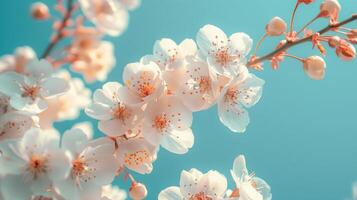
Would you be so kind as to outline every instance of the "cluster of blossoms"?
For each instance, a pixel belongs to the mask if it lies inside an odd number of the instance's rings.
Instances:
[[[79,0],[76,5],[72,0],[68,0],[67,7],[59,0],[55,9],[61,13],[63,20],[53,23],[55,32],[49,45],[39,60],[31,47],[18,47],[14,54],[3,56],[0,61],[0,199],[23,200],[55,199],[86,200],[118,200],[126,198],[126,193],[117,187],[111,185],[115,177],[124,174],[124,179],[130,179],[131,183],[128,196],[135,200],[145,199],[147,192],[145,185],[135,181],[129,170],[142,174],[151,173],[160,147],[176,154],[186,154],[194,143],[194,135],[191,128],[193,118],[192,113],[208,109],[216,105],[220,121],[233,132],[244,133],[250,121],[247,109],[255,105],[261,99],[264,81],[251,73],[248,69],[262,69],[262,61],[269,60],[275,70],[285,57],[295,58],[303,63],[303,68],[308,76],[313,79],[323,79],[325,72],[325,61],[319,56],[313,56],[303,59],[287,53],[288,48],[308,40],[324,54],[323,41],[336,50],[336,55],[345,60],[350,60],[355,57],[356,30],[340,27],[357,18],[355,14],[349,21],[338,22],[340,6],[337,0],[325,0],[321,5],[319,14],[300,31],[293,31],[292,26],[296,9],[301,4],[311,4],[312,0],[298,0],[291,20],[290,31],[286,31],[287,25],[281,18],[275,17],[266,25],[266,32],[250,58],[247,58],[254,42],[247,34],[240,32],[228,36],[218,27],[211,25],[204,25],[198,32],[195,40],[185,39],[179,44],[166,37],[155,42],[152,54],[144,56],[137,62],[126,65],[123,72],[123,84],[116,82],[108,82],[94,92],[90,100],[91,92],[80,78],[73,78],[65,68],[67,63],[72,71],[82,74],[86,82],[106,80],[108,72],[115,66],[114,47],[110,42],[102,40],[102,35],[118,36],[126,29],[128,21],[128,10],[134,9],[141,3],[137,0]],[[244,156],[238,156],[233,163],[232,175],[237,187],[227,191],[227,178],[215,171],[210,171],[204,174],[195,169],[181,173],[180,187],[169,187],[159,194],[159,200],[177,200],[181,199],[198,200],[234,199],[245,200],[271,200],[270,186],[264,181],[249,174],[246,168]],[[55,122],[77,119],[82,108],[89,117],[98,120],[98,128],[105,136],[93,138],[93,131],[90,124],[84,122],[77,125],[61,134],[52,126]],[[285,35],[285,39],[280,42],[275,51],[265,56],[257,56],[256,52],[264,38]],[[31,8],[31,14],[36,19],[41,20],[50,19],[49,9],[42,3],[35,3]],[[330,18],[330,25],[321,31],[315,32],[305,28],[318,18]],[[72,42],[56,54],[51,53],[54,47],[65,37],[70,37]],[[321,35],[330,30],[343,34],[345,38]],[[77,17],[75,21],[71,19],[78,5],[84,14]],[[85,26],[84,19],[91,21],[95,26]],[[20,187],[22,191],[15,191]]]
[[[211,170],[204,174],[198,170],[194,168],[188,171],[182,171],[180,179],[180,186],[171,186],[161,191],[158,197],[159,200],[235,200],[271,200],[272,196],[270,187],[264,180],[257,177],[252,173],[250,174],[246,166],[245,156],[240,155],[234,160],[233,167],[231,170],[231,174],[235,183],[235,186],[232,190],[227,188],[227,180],[225,176],[214,170]]]

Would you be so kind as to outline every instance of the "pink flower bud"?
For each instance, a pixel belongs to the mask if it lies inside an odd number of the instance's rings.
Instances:
[[[284,33],[286,29],[287,26],[284,20],[279,17],[273,17],[269,22],[266,27],[266,33],[270,36],[278,36]]]
[[[348,36],[348,41],[354,44],[357,44],[357,29],[354,29],[346,33],[347,38]]]
[[[134,182],[131,187],[130,186],[129,193],[130,197],[134,200],[140,200],[144,199],[147,195],[147,190],[145,185],[141,183],[138,183]]]
[[[348,61],[354,59],[356,55],[356,51],[353,45],[344,40],[341,40],[339,45],[336,48],[336,55],[342,59],[343,60]]]
[[[299,3],[309,4],[314,2],[314,0],[298,0]]]
[[[339,45],[339,44],[341,40],[341,38],[337,36],[333,36],[328,39],[328,43],[330,47],[334,48]]]
[[[311,56],[307,58],[306,58],[303,63],[305,65],[303,65],[305,73],[312,79],[316,80],[320,80],[324,78],[325,74],[325,70],[326,66],[325,62],[321,57],[317,56]]]
[[[49,18],[50,16],[49,10],[46,4],[45,4],[41,2],[36,2],[31,5],[31,15],[34,19],[41,20],[45,20]]]
[[[337,21],[338,16],[341,9],[341,7],[338,1],[339,0],[325,0],[320,6],[320,17],[330,18],[328,17],[330,17],[332,21]]]

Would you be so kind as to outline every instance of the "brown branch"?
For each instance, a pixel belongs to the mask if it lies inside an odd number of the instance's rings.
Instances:
[[[274,51],[256,59],[248,62],[247,65],[248,66],[252,66],[256,64],[260,63],[265,60],[269,60],[271,58],[275,55],[287,49],[297,45],[311,40],[313,36],[314,35],[310,35],[310,36],[302,38],[292,42],[288,42],[282,46],[274,50]],[[350,18],[347,19],[335,24],[331,24],[317,32],[321,35],[331,30],[332,29],[337,28],[344,25],[356,20],[357,20],[357,14],[353,14]]]
[[[51,52],[58,43],[60,40],[64,38],[64,36],[63,32],[67,25],[67,24],[71,17],[75,6],[74,7],[73,0],[68,0],[67,4],[67,8],[66,12],[58,29],[56,34],[50,43],[49,43],[41,57],[42,58],[46,58]]]

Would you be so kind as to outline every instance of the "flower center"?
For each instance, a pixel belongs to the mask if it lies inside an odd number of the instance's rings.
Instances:
[[[144,98],[145,97],[146,97],[152,94],[153,92],[154,94],[155,88],[155,87],[148,83],[144,83],[140,85],[139,86],[138,91],[139,89],[139,95]]]
[[[199,85],[200,92],[201,94],[208,93],[211,87],[211,83],[210,79],[206,76],[202,76],[201,78],[200,76]]]
[[[80,176],[84,174],[87,170],[87,168],[86,164],[82,159],[78,158],[72,161],[72,175],[75,176]]]
[[[204,194],[204,192],[200,192],[190,197],[189,200],[213,200],[213,198],[209,197]]]
[[[34,100],[39,95],[40,89],[38,86],[34,85],[24,85],[22,86],[23,94],[22,92],[22,97],[29,97]]]
[[[166,127],[167,129],[168,123],[169,125],[169,120],[167,120],[166,115],[162,115],[164,116],[156,116],[154,120],[154,125],[152,126],[161,131],[163,131]]]
[[[236,101],[238,97],[239,92],[235,89],[237,88],[229,88],[226,93],[225,96],[225,101],[228,102],[236,102]]]
[[[115,119],[118,119],[124,122],[127,119],[131,116],[131,113],[123,104],[119,103],[118,104],[112,111],[112,114]]]
[[[216,62],[222,66],[226,66],[231,62],[233,61],[234,57],[232,56],[228,53],[228,49],[224,49],[219,51],[215,54]]]
[[[27,171],[31,173],[32,177],[32,179],[37,179],[39,175],[46,173],[48,168],[47,163],[47,158],[42,156],[36,155],[31,155],[31,156],[28,163],[27,170]]]
[[[145,150],[138,150],[138,151],[131,153],[126,153],[124,157],[125,157],[124,161],[127,166],[134,167],[132,168],[138,167],[142,164],[146,162],[150,162],[150,158],[149,153]]]

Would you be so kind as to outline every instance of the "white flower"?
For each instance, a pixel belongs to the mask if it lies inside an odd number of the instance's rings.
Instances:
[[[216,171],[208,171],[205,175],[196,169],[192,169],[189,171],[182,171],[180,181],[180,187],[173,186],[169,187],[159,193],[158,200],[202,200],[200,199],[209,200],[220,200],[224,199],[224,195],[226,191],[227,187],[227,180],[223,175]]]
[[[158,100],[149,103],[145,112],[143,132],[144,137],[152,144],[156,146],[160,145],[171,152],[179,154],[184,154],[193,146],[194,142],[194,136],[190,127],[192,123],[192,112],[185,107],[177,97],[165,95]]]
[[[96,28],[93,27],[77,26],[74,32],[73,39],[73,44],[71,45],[70,52],[72,54],[82,53],[83,51],[92,50],[93,48],[97,48],[100,44],[102,35]]]
[[[246,128],[249,123],[249,116],[247,111],[244,107],[248,108],[256,104],[260,100],[262,93],[262,87],[264,84],[263,80],[248,72],[245,66],[242,66],[239,75],[223,88],[222,92],[218,100],[218,112],[220,120],[224,125],[234,132],[245,132]]]
[[[114,155],[114,147],[111,143],[94,140],[95,141],[89,141],[85,133],[80,129],[74,128],[64,133],[61,144],[61,148],[67,151],[68,156],[69,155],[71,164],[69,176],[64,180],[56,181],[54,184],[64,198],[73,200],[80,199],[84,200],[89,199],[100,199],[101,189],[102,186],[109,184],[113,181],[117,167]]]
[[[36,54],[31,47],[25,46],[21,47],[19,47],[15,49],[14,55],[5,55],[0,58],[0,74],[1,72],[10,71],[14,71],[19,73],[23,73],[24,71],[25,66],[32,60],[36,58]]]
[[[140,126],[130,131],[135,133],[137,136],[132,138],[123,140],[117,139],[118,148],[116,152],[116,156],[118,160],[120,166],[124,166],[132,170],[141,174],[148,174],[152,172],[153,167],[152,163],[156,160],[157,155],[157,148],[148,142],[140,136],[142,130]]]
[[[188,59],[184,69],[184,74],[181,80],[179,80],[181,83],[177,90],[178,90],[177,95],[186,106],[192,111],[198,111],[206,109],[215,103],[217,97],[220,89],[217,78],[209,69],[207,63],[202,61],[198,59],[191,58]]]
[[[100,30],[111,36],[117,36],[121,34],[127,27],[128,23],[128,19],[129,17],[127,11],[124,9],[122,7],[118,0],[80,0],[79,2],[82,10],[87,18],[91,20],[97,27]]]
[[[119,0],[120,3],[125,9],[130,10],[134,10],[140,6],[141,2],[141,0]]]
[[[62,94],[66,92],[69,87],[67,82],[61,78],[51,77],[53,70],[51,64],[44,60],[36,61],[38,60],[32,60],[26,67],[24,73],[27,75],[22,75],[15,72],[7,72],[0,75],[0,92],[1,92],[10,97],[10,105],[14,108],[18,110],[24,111],[35,114],[39,113],[47,109],[47,104],[45,99],[57,96]]]
[[[108,74],[114,66],[116,62],[114,54],[114,48],[112,43],[105,41],[101,41],[98,47],[92,48],[85,51],[80,51],[75,60],[71,66],[71,69],[75,72],[81,73],[84,77],[87,82],[92,82],[96,80],[103,81],[107,79]]]
[[[236,188],[233,191],[231,195],[230,194],[231,199],[244,200],[271,200],[272,198],[271,190],[269,185],[263,180],[254,176],[249,174],[246,165],[245,157],[243,155],[239,155],[234,161],[233,165],[233,169],[231,171],[232,176],[236,184]]]
[[[205,25],[197,34],[197,39],[196,39],[199,50],[200,56],[208,63],[212,70],[221,75],[232,77],[237,75],[238,66],[246,63],[245,57],[249,52],[252,46],[252,40],[249,36],[244,33],[233,33],[228,39],[224,32],[220,29],[212,25]]]
[[[161,95],[164,89],[164,84],[161,72],[159,67],[153,62],[149,62],[148,64],[140,63],[131,63],[125,66],[123,74],[123,79],[125,84],[130,91],[127,95],[133,96],[132,99],[139,99],[143,103],[147,103],[157,97]],[[138,104],[135,100],[132,104]]]
[[[25,133],[28,130],[35,125],[35,121],[34,121],[33,117],[32,117],[20,112],[13,111],[0,116],[0,142],[7,141],[5,140],[17,139],[21,138]]]
[[[124,87],[120,84],[116,82],[107,82],[103,87],[103,89],[97,89],[94,94],[93,98],[93,102],[90,106],[86,108],[86,114],[93,118],[100,120],[98,127],[101,131],[108,135],[113,137],[122,135],[129,130],[139,123],[143,116],[143,110],[139,107],[128,104],[130,101],[131,103],[134,101],[140,102],[140,99],[136,99],[130,98],[128,88]]]
[[[121,189],[117,186],[109,185],[105,185],[107,186],[103,186],[102,189],[101,200],[125,200],[127,197],[127,195],[125,191]]]
[[[45,132],[37,128],[32,128],[26,132],[23,138],[17,143],[10,143],[10,150],[6,151],[5,152],[1,159],[2,169],[9,175],[15,175],[19,176],[18,179],[29,188],[34,195],[47,195],[47,189],[49,189],[53,181],[63,180],[68,175],[70,167],[70,164],[68,159],[64,152],[59,149],[59,135],[54,132],[47,131]],[[13,183],[5,181],[3,186],[7,187]]]
[[[41,128],[51,128],[53,122],[61,121],[66,120],[72,120],[78,117],[81,109],[82,109],[89,105],[90,101],[90,95],[91,93],[89,89],[85,88],[85,86],[81,79],[77,78],[72,78],[68,71],[62,70],[57,73],[54,76],[62,79],[67,81],[69,85],[69,90],[62,95],[54,98],[46,99],[47,105],[48,103],[48,107],[43,113],[42,111],[39,115]]]

